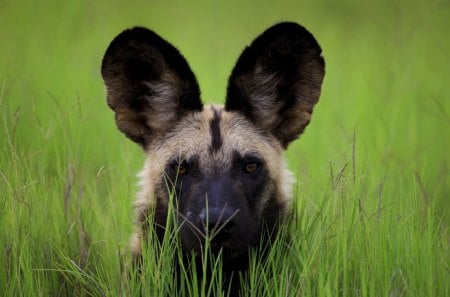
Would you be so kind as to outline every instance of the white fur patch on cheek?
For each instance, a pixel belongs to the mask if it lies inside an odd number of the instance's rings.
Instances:
[[[138,187],[139,189],[136,198],[135,204],[135,208],[138,213],[147,209],[153,208],[156,206],[155,187],[155,183],[163,176],[164,168],[160,164],[155,158],[153,154],[149,153],[146,161],[142,170],[137,174],[138,180]]]
[[[281,175],[280,179],[282,195],[285,199],[289,208],[291,207],[292,193],[294,181],[295,181],[294,176],[290,170],[287,167],[285,160],[282,160],[281,165]]]

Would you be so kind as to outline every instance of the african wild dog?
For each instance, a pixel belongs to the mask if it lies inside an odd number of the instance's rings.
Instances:
[[[125,135],[144,149],[147,159],[140,175],[140,188],[135,205],[138,225],[130,246],[135,256],[141,255],[141,242],[145,239],[148,212],[154,212],[153,225],[159,238],[164,234],[169,199],[168,178],[174,185],[181,243],[186,252],[201,253],[205,233],[214,234],[210,239],[211,247],[221,249],[230,269],[241,269],[245,262],[236,260],[245,255],[249,247],[259,244],[265,229],[276,233],[277,225],[289,214],[292,177],[285,164],[283,153],[287,146],[300,135],[308,124],[315,104],[319,100],[325,65],[319,44],[306,29],[296,23],[280,23],[268,29],[245,48],[230,76],[224,107],[213,105],[204,106],[201,101],[198,83],[187,62],[175,47],[150,30],[143,28],[127,29],[114,39],[105,53],[102,65],[102,75],[107,88],[107,103],[114,110],[117,126]]]

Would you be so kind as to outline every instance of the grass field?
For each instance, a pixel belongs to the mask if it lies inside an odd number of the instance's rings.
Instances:
[[[222,103],[225,95],[227,77],[243,47],[270,25],[283,20],[297,21],[307,27],[321,44],[326,62],[326,74],[321,98],[306,133],[287,150],[286,157],[298,180],[295,190],[296,214],[292,224],[285,229],[293,239],[289,248],[278,240],[264,264],[253,258],[244,290],[246,296],[450,296],[449,172],[450,142],[450,2],[446,1],[310,1],[275,1],[171,2],[136,1],[132,4],[118,1],[19,1],[1,0],[0,5],[0,236],[0,296],[138,296],[140,291],[145,296],[221,296],[216,281],[211,288],[195,284],[195,275],[183,274],[180,287],[175,286],[170,259],[177,257],[175,240],[168,238],[161,250],[161,261],[155,261],[152,244],[147,250],[146,267],[141,276],[129,279],[123,276],[128,266],[128,240],[132,230],[132,203],[136,189],[136,175],[143,163],[144,155],[137,146],[123,137],[116,129],[112,112],[106,105],[105,92],[100,73],[102,55],[112,38],[125,28],[137,25],[150,27],[178,47],[190,63],[199,81],[204,101]]]

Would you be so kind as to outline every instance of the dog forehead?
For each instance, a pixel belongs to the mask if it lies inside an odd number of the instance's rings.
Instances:
[[[177,157],[188,159],[196,156],[204,166],[211,166],[215,164],[219,166],[225,166],[231,163],[231,159],[237,151],[240,155],[253,154],[257,154],[265,160],[276,159],[276,156],[282,154],[282,148],[274,137],[262,131],[251,122],[239,113],[225,111],[222,106],[212,105],[208,105],[200,112],[192,113],[183,117],[171,132],[167,135],[156,149],[155,152],[159,160],[166,163]]]

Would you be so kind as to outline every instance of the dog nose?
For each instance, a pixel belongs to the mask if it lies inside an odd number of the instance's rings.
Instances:
[[[204,234],[207,234],[213,245],[222,245],[229,241],[232,235],[234,227],[236,226],[236,215],[238,212],[238,210],[228,207],[213,207],[211,208],[206,208],[201,211],[199,215],[199,224]]]

